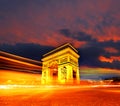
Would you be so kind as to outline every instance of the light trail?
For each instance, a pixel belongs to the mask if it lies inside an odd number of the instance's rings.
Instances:
[[[80,88],[82,89],[85,88],[83,89],[88,88],[112,88],[110,87],[115,88],[120,88],[120,85],[14,85],[16,84],[12,85],[8,84],[9,85],[0,85],[0,89],[7,89],[20,88],[46,88],[53,89],[51,88],[56,89],[67,89],[76,88]]]

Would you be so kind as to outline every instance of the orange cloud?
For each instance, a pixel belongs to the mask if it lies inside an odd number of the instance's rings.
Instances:
[[[120,56],[111,56],[110,58],[114,60],[115,61],[120,61]]]
[[[68,37],[65,36],[56,32],[54,32],[47,34],[48,33],[44,34],[43,33],[40,37],[36,38],[31,36],[32,37],[28,37],[30,38],[25,42],[31,43],[35,43],[46,46],[51,46],[56,47],[65,43],[69,42],[74,46],[77,48],[85,46],[87,43],[86,41],[79,41],[75,39]]]
[[[106,35],[102,36],[103,37],[98,36],[96,37],[99,42],[101,42],[113,40],[115,42],[120,41],[120,37],[118,35],[114,35],[110,36],[111,35],[108,36],[106,32]]]
[[[95,1],[82,1],[78,0],[74,2],[68,1],[70,2],[67,2],[55,1],[56,6],[50,5],[53,3],[49,3],[45,2],[44,6],[39,6],[43,4],[42,3],[30,2],[29,1],[25,7],[19,8],[20,6],[16,6],[15,11],[16,9],[16,13],[12,12],[12,10],[8,12],[3,12],[3,16],[7,17],[2,21],[1,20],[0,32],[0,36],[2,36],[1,40],[0,38],[0,43],[26,43],[30,41],[34,42],[38,42],[42,44],[46,44],[51,45],[51,42],[53,42],[52,46],[56,45],[59,43],[58,38],[60,41],[61,37],[61,36],[57,37],[57,42],[54,38],[49,41],[49,37],[44,37],[45,33],[49,33],[49,31],[54,32],[59,29],[67,28],[71,30],[79,30],[83,32],[85,32],[89,34],[94,38],[95,38],[99,41],[107,41],[111,40],[115,41],[115,42],[120,40],[119,26],[118,28],[117,26],[119,22],[119,10],[114,10],[118,5],[119,3],[109,0],[107,0],[103,2],[103,0],[98,2],[99,1],[93,0]],[[72,40],[74,39],[66,38],[68,41],[72,41],[73,43],[79,47],[78,45],[84,45],[82,44],[86,42],[73,41]],[[106,25],[105,23],[109,24],[111,25]],[[112,23],[111,21],[116,21]],[[108,13],[111,12],[112,10],[112,13]],[[96,26],[100,25],[99,26],[99,27]]]
[[[95,22],[93,26],[91,26],[92,25],[90,22],[89,26],[90,25],[90,27],[87,31],[86,29],[85,32],[89,33],[92,37],[96,39],[100,42],[108,41],[112,41],[111,40],[115,42],[120,41],[120,36],[119,38],[120,35],[119,29],[120,30],[118,27],[117,27],[113,25],[109,26],[104,26],[100,28],[102,29],[96,28],[95,28],[97,24]],[[97,21],[99,21],[98,19]]]
[[[102,56],[101,55],[98,59],[102,62],[107,62],[112,63],[114,61],[120,61],[120,56],[112,56],[109,58]]]
[[[114,48],[110,47],[106,47],[108,48],[104,48],[105,51],[109,53],[118,53],[118,50]]]
[[[101,62],[107,62],[112,63],[113,61],[113,59],[104,57],[105,56],[100,56],[99,59]]]

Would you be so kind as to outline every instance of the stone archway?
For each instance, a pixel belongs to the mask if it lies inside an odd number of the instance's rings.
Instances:
[[[76,79],[76,72],[77,71],[73,70],[73,79]]]
[[[50,65],[49,67],[51,79],[54,81],[52,82],[56,82],[58,79],[58,63],[55,61],[53,61]]]
[[[66,44],[64,45],[59,47],[51,51],[50,52],[45,54],[44,56],[43,54],[42,65],[42,81],[45,81],[46,83],[57,82],[63,83],[73,81],[73,79],[75,79],[79,81],[80,81],[79,67],[78,62],[79,54],[78,56],[77,51],[72,45],[68,44]],[[75,69],[74,71],[72,70]]]

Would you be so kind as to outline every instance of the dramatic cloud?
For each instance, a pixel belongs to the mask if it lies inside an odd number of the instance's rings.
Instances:
[[[120,63],[120,56],[112,56],[109,58],[103,57],[105,56],[100,56],[99,59],[100,61],[105,62],[113,63],[113,61],[119,61]]]
[[[116,53],[120,52],[116,49],[112,47],[111,47],[104,48],[105,51],[109,53]]]
[[[77,48],[81,57],[79,60],[80,66],[105,68],[120,69],[120,5],[120,0],[0,0],[0,50],[30,58],[37,60],[41,59],[43,54],[50,51],[56,47],[68,42]]]
[[[53,33],[56,33],[57,30],[64,29],[69,29],[72,31],[82,32],[81,34],[83,35],[83,32],[89,35],[94,39],[96,39],[100,42],[114,40],[112,41],[116,42],[120,40],[119,34],[120,36],[120,31],[119,33],[120,27],[120,22],[119,17],[120,19],[120,14],[119,12],[120,8],[118,4],[120,4],[120,0],[105,0],[107,1],[102,0],[98,1],[94,0],[89,1],[89,0],[83,1],[85,0],[71,0],[67,1],[63,0],[33,0],[35,1],[29,0],[10,0],[12,1],[6,0],[7,1],[1,0],[0,3],[0,37],[1,35],[0,43],[6,43],[10,44],[21,43],[38,43],[44,45],[48,44],[52,45],[50,41],[52,40],[54,45],[58,46],[56,45],[60,42],[58,42],[58,38],[63,40],[61,41],[65,43],[67,38],[63,39],[64,37],[58,34],[59,35],[54,36]],[[72,40],[67,40],[70,41]]]
[[[113,61],[113,59],[111,58],[107,58],[103,56],[101,56],[100,55],[99,60],[103,62],[107,62],[112,63]]]
[[[43,46],[36,44],[30,44],[32,43],[28,44],[29,43],[25,44],[26,43],[22,44],[10,45],[6,44],[0,45],[0,50],[10,53],[25,57],[40,61],[41,61],[42,55],[48,52],[53,49],[53,47],[47,46]]]

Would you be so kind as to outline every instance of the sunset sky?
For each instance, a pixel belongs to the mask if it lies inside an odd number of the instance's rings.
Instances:
[[[0,0],[0,50],[4,51],[25,57],[41,61],[42,55],[48,52],[56,47],[68,42],[77,48],[81,57],[79,60],[80,66],[81,68],[82,78],[103,78],[109,76],[120,76],[120,0]]]

